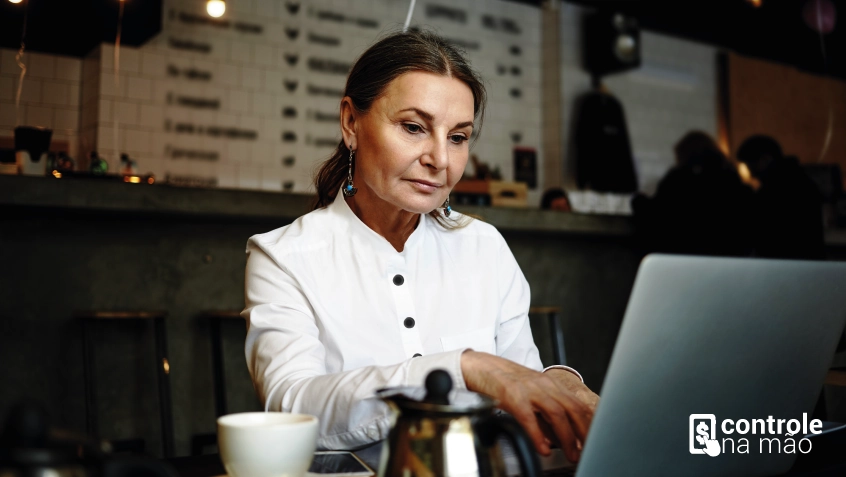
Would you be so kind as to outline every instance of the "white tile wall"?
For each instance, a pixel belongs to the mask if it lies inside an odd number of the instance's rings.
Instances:
[[[78,125],[79,121],[79,113],[75,110],[54,110],[54,127],[57,132],[60,131],[66,135],[72,135],[77,133],[79,129]]]
[[[0,137],[14,137],[14,127],[21,125],[41,126],[53,129],[53,140],[67,142],[70,154],[75,157],[79,154],[79,132],[82,59],[26,51],[22,60],[26,67],[19,110],[15,103],[19,79],[21,71],[15,59],[18,50],[0,49]]]
[[[240,166],[238,169],[239,175],[238,186],[239,188],[254,189],[260,189],[262,185],[262,168],[255,166],[245,164]]]
[[[23,86],[20,97],[21,101],[21,104],[25,104],[42,103],[42,81],[43,80],[25,76],[23,82]],[[19,76],[15,76],[15,91],[17,91],[19,82],[20,82]]]
[[[153,96],[152,80],[145,78],[129,77],[127,79],[127,96],[129,99],[143,101],[151,101]]]
[[[128,126],[138,126],[139,104],[125,101],[116,101],[114,104],[115,115],[113,120],[116,119],[121,124]]]
[[[274,45],[265,45],[257,44],[254,48],[254,63],[265,66],[274,66],[278,57],[276,53],[277,49]]]
[[[95,117],[94,126],[99,122],[111,122],[113,119],[113,107],[114,101],[110,99],[99,99],[99,115],[96,119]]]
[[[0,74],[7,75],[17,75],[21,72],[16,62],[15,57],[17,50],[7,49],[0,49]]]
[[[127,97],[127,89],[128,83],[126,75],[119,74],[117,78],[117,85],[115,76],[112,70],[103,70],[101,73],[99,94],[102,96],[114,99]]]
[[[98,121],[105,120],[111,120],[111,102],[107,103],[110,108],[106,111],[108,119],[100,119],[99,115],[101,108],[100,82],[101,78],[100,48],[96,48],[83,59],[81,65],[83,82],[80,86],[81,91],[80,104],[80,118],[81,128],[79,134],[79,156],[77,160],[77,167],[83,169],[88,167],[88,158],[91,151],[97,149],[97,133]],[[101,101],[110,101],[105,99]]]
[[[350,63],[382,33],[399,29],[407,11],[407,3],[390,0],[339,1],[317,0],[302,5],[298,13],[291,15],[284,3],[276,0],[232,0],[227,3],[227,19],[260,25],[263,31],[260,35],[206,25],[187,24],[179,20],[180,12],[206,17],[202,5],[192,0],[165,0],[163,32],[138,50],[121,49],[119,88],[114,89],[112,44],[100,47],[100,80],[96,140],[101,155],[114,151],[111,167],[117,166],[113,127],[118,120],[118,146],[137,159],[143,172],[147,163],[161,175],[217,176],[218,186],[282,190],[284,183],[294,181],[294,191],[310,191],[312,173],[333,149],[315,145],[316,139],[338,142],[338,124],[308,120],[308,109],[336,115],[339,99],[307,95],[308,85],[342,90],[345,76],[311,72],[308,68],[308,57],[327,58]],[[413,23],[435,29],[447,37],[478,43],[480,48],[467,52],[474,66],[488,81],[491,99],[484,134],[473,150],[482,160],[500,168],[507,180],[512,176],[512,132],[519,130],[523,138],[521,145],[540,149],[540,103],[539,12],[536,8],[495,0],[480,4],[471,0],[424,0],[417,3]],[[177,124],[191,124],[197,129],[217,126],[257,132],[257,140],[215,138],[205,134],[176,133]],[[482,14],[512,17],[522,29],[521,36],[482,29]],[[468,22],[464,25],[426,16],[430,3],[465,10]],[[377,20],[378,28],[362,28],[351,21],[341,24],[318,19],[317,11],[335,11],[350,19],[361,18]],[[171,158],[166,152],[175,148],[218,152],[217,162]],[[177,96],[219,100],[219,109],[197,109],[178,105]],[[172,48],[170,40],[210,45],[209,54]],[[337,48],[307,41],[309,33],[341,40]],[[520,67],[523,76],[498,75],[497,68],[502,62]],[[184,74],[191,69],[212,75],[209,81],[189,80]],[[297,108],[295,120],[281,117],[284,107]],[[510,88],[521,87],[524,96],[517,101],[509,95]],[[283,166],[282,157],[296,156],[295,166]],[[508,49],[516,44],[523,52],[522,56],[509,55]],[[296,134],[296,142],[283,142],[283,132]],[[296,90],[288,91],[284,81],[297,81]],[[288,64],[284,55],[297,55],[296,64]],[[177,76],[168,75],[168,67],[179,72]],[[287,34],[293,30],[299,31],[294,39]]]
[[[70,106],[70,86],[68,83],[56,82],[45,82],[42,86],[42,98],[43,102],[59,106]]]
[[[71,82],[69,85],[69,99],[68,106],[75,108],[78,108],[80,105],[82,90],[80,82]]]
[[[31,52],[26,54],[27,74],[34,78],[45,78],[49,79],[54,78],[56,61],[56,57],[57,56]]]
[[[228,86],[239,86],[241,83],[241,70],[237,65],[221,64],[211,71],[217,74],[218,78],[217,83]]]
[[[124,146],[127,151],[133,151],[141,155],[148,156],[151,151],[150,145],[151,133],[146,131],[132,130],[131,129],[124,131],[124,137],[125,139]]]
[[[136,73],[140,73],[141,59],[139,50],[131,48],[125,48],[120,51],[119,59],[120,67],[120,71],[124,72]],[[103,68],[112,68],[112,65],[104,65]],[[107,50],[104,49],[104,55]]]
[[[82,63],[78,58],[56,57],[56,78],[58,79],[78,82],[81,78],[81,73]]]
[[[0,105],[0,132],[6,137],[13,137],[12,130],[15,127],[17,119],[17,112],[13,102],[2,102]]]
[[[147,130],[159,130],[163,127],[164,107],[154,104],[139,104],[139,116],[138,125]]]
[[[97,145],[96,149],[100,156],[108,159],[114,163],[109,164],[111,170],[116,164],[113,157],[106,151],[115,151],[115,140],[114,127],[102,125],[97,127]]]
[[[252,108],[252,93],[246,91],[233,89],[229,91],[228,102],[228,109],[233,112],[244,113],[250,113]]]
[[[15,96],[15,92],[14,87],[15,83],[12,77],[0,76],[0,101],[8,102],[13,100]]]

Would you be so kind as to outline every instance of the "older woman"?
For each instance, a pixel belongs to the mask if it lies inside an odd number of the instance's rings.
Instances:
[[[254,383],[267,410],[309,413],[320,417],[319,447],[328,449],[357,448],[386,437],[390,426],[388,408],[373,397],[374,390],[389,386],[422,385],[426,374],[437,367],[450,371],[459,387],[491,395],[522,424],[540,452],[547,455],[551,441],[560,441],[570,459],[576,461],[598,398],[582,382],[577,372],[565,367],[543,370],[529,325],[530,288],[504,239],[492,226],[450,210],[448,195],[465,170],[471,134],[479,125],[485,102],[485,87],[458,51],[439,37],[426,33],[398,33],[386,37],[367,50],[352,67],[340,107],[342,141],[331,158],[322,166],[315,181],[319,200],[314,211],[275,231],[252,237],[247,244],[246,308],[242,314],[248,322],[246,357]]]

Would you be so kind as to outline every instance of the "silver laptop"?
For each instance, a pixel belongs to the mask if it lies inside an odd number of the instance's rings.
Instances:
[[[602,389],[601,400],[577,470],[576,477],[639,476],[767,476],[786,472],[800,453],[813,452],[813,442],[802,437],[813,432],[811,414],[846,320],[846,263],[650,255],[641,264]]]

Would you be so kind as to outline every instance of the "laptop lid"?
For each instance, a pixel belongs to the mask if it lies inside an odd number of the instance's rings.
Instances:
[[[810,432],[811,414],[846,320],[846,263],[649,255],[640,266],[602,390],[601,398],[577,471],[577,477],[689,475],[694,476],[761,476],[778,474],[789,470],[799,452],[812,451],[802,435]],[[711,457],[717,443],[719,455]]]

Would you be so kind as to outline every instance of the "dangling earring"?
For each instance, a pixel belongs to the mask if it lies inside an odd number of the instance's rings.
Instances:
[[[358,189],[353,186],[352,171],[352,163],[354,155],[354,151],[350,149],[349,162],[348,175],[346,183],[343,189],[343,194],[347,197],[353,197],[356,193]]]
[[[451,207],[449,201],[449,197],[447,197],[447,198],[443,205],[444,211],[444,216],[449,217],[451,213]]]

